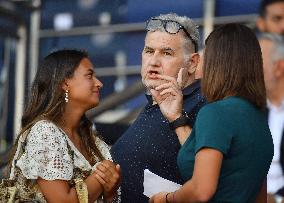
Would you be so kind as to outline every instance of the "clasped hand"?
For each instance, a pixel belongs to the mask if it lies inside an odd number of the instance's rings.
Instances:
[[[117,189],[119,188],[120,182],[120,177],[121,172],[120,170],[120,166],[115,164],[111,161],[107,160],[103,160],[103,161],[99,163],[94,171],[95,176],[96,178],[102,186],[103,188],[104,198],[108,201],[106,202],[111,202],[113,199],[117,194]]]

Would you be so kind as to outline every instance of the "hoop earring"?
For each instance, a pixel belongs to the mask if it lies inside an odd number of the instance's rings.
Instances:
[[[64,98],[66,103],[68,103],[69,99],[68,91],[69,92],[68,90],[65,90],[65,98]]]

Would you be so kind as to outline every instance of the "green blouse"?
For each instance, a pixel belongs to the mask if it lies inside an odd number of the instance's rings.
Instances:
[[[253,105],[246,100],[239,97],[227,97],[226,99],[209,104],[202,108],[198,114],[196,122],[191,134],[182,147],[179,152],[177,161],[182,177],[186,180],[191,179],[193,172],[195,159],[195,155],[204,148],[210,148],[215,149],[223,153],[223,158],[217,190],[210,202],[231,202],[239,203],[254,202],[255,199],[268,172],[273,156],[273,143],[272,138],[265,115]]]

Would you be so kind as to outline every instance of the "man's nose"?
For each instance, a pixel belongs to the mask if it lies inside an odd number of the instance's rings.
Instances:
[[[149,63],[151,66],[160,66],[161,64],[161,59],[159,53],[155,52],[151,57]]]

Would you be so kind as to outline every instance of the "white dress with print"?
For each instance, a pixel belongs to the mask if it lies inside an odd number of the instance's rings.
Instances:
[[[24,177],[28,179],[38,179],[39,177],[46,180],[71,180],[74,167],[79,168],[84,171],[94,170],[97,165],[91,166],[90,164],[74,145],[67,135],[61,129],[51,122],[46,120],[41,120],[34,124],[26,138],[26,144],[24,153],[19,158],[16,163],[16,165],[21,171]],[[96,137],[96,145],[105,159],[112,160],[109,150],[109,147],[100,139]],[[74,162],[68,152],[68,144],[74,154],[73,158]],[[12,179],[14,175],[14,164],[11,169],[10,179]],[[99,158],[95,156],[96,163],[99,163]],[[18,149],[15,156],[17,158]],[[24,142],[20,138],[20,142]],[[119,200],[115,202],[121,202]]]

